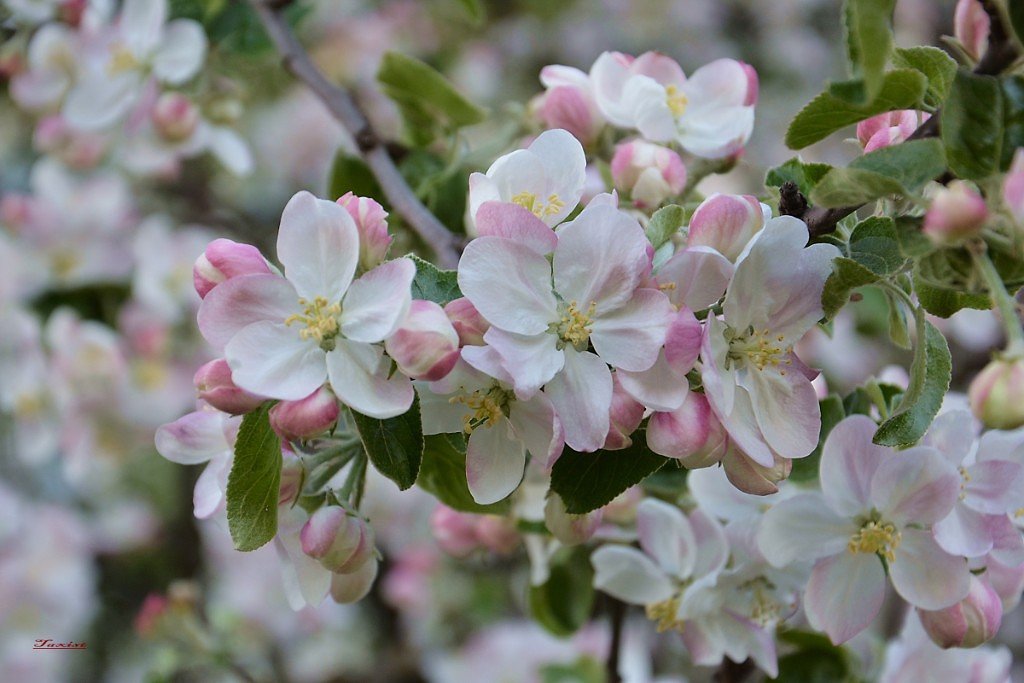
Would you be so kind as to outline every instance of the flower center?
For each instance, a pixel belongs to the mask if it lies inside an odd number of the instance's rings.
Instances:
[[[463,394],[452,397],[448,402],[453,403],[462,403],[473,412],[463,417],[463,429],[467,435],[472,433],[477,427],[483,426],[492,427],[505,415],[505,409],[513,398],[513,394],[497,385],[493,385],[487,392],[478,389],[471,394]]]
[[[533,193],[524,191],[517,194],[511,198],[511,202],[521,206],[532,212],[536,217],[541,218],[550,215],[555,215],[565,207],[565,203],[561,200],[557,194],[552,194],[548,197],[546,202],[541,200]]]
[[[781,365],[791,365],[792,361],[788,356],[793,348],[782,346],[785,339],[783,335],[772,336],[768,329],[758,331],[750,328],[744,336],[737,335],[731,330],[726,330],[729,338],[729,349],[727,357],[727,361],[751,365],[761,372],[766,368],[776,368]],[[785,375],[785,370],[780,368],[780,374]]]
[[[961,476],[960,489],[958,496],[958,499],[962,501],[966,498],[966,487],[972,481],[972,477],[965,467],[959,465],[958,470]]]
[[[666,101],[669,108],[675,117],[679,117],[683,115],[688,105],[688,97],[674,85],[669,85],[665,87],[666,93]]]
[[[680,594],[669,599],[658,603],[647,605],[645,609],[647,618],[656,622],[656,631],[660,633],[670,630],[674,630],[678,632],[683,632],[685,623],[677,618],[680,602]]]
[[[318,296],[311,302],[303,298],[299,298],[299,305],[303,307],[303,314],[294,314],[285,319],[285,325],[300,324],[306,326],[299,331],[300,338],[304,340],[314,339],[326,352],[335,349],[335,339],[338,335],[340,330],[338,317],[341,313],[341,307],[340,303],[331,304],[323,297]]]
[[[45,410],[46,402],[41,394],[22,394],[16,400],[14,406],[14,414],[18,417],[24,419],[31,419],[40,415]]]
[[[110,75],[116,75],[121,73],[137,69],[142,65],[131,51],[125,45],[118,45],[113,48],[107,70]]]
[[[564,307],[560,321],[552,324],[552,331],[557,334],[563,345],[568,344],[580,351],[585,351],[592,331],[594,314],[596,309],[596,301],[591,301],[586,311],[580,309],[578,302],[574,300]]]
[[[886,522],[875,515],[876,518],[867,520],[859,530],[851,536],[848,545],[848,550],[852,553],[872,553],[884,558],[890,563],[895,559],[894,552],[899,546],[901,542],[901,534],[893,524]]]

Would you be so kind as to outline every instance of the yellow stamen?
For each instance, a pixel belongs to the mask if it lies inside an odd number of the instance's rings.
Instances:
[[[107,67],[109,75],[116,75],[128,71],[137,69],[142,65],[131,51],[125,45],[118,45],[113,48],[110,60]]]
[[[848,545],[848,550],[852,553],[873,553],[885,558],[890,564],[895,558],[894,552],[899,546],[901,542],[901,534],[893,524],[884,522],[880,519],[872,519],[863,524],[861,528],[851,536]]]
[[[511,202],[525,208],[539,218],[557,214],[566,206],[557,194],[552,194],[548,197],[546,202],[542,201],[534,194],[530,192],[525,191],[517,194],[511,198]]]
[[[666,93],[666,100],[669,108],[675,117],[679,117],[683,115],[688,105],[688,99],[686,95],[680,91],[678,87],[674,85],[669,85],[665,87]]]
[[[329,351],[335,347],[334,339],[340,331],[338,317],[341,313],[340,303],[331,304],[323,297],[317,297],[311,303],[305,299],[299,299],[299,305],[303,307],[303,314],[294,314],[285,319],[284,323],[289,326],[298,323],[306,326],[298,332],[303,340],[314,339],[324,350]]]
[[[572,301],[568,305],[558,325],[557,332],[562,341],[571,345],[580,350],[584,350],[592,331],[593,319],[596,309],[596,301],[591,301],[586,311],[580,310],[578,302]]]
[[[730,341],[729,360],[734,361],[749,363],[761,372],[766,368],[792,364],[792,360],[788,356],[793,348],[782,345],[785,339],[783,335],[772,336],[767,329],[759,331],[751,328],[745,336],[739,337],[733,337]],[[785,370],[781,369],[780,374],[785,375]]]
[[[683,632],[685,623],[677,619],[677,615],[680,603],[680,596],[677,595],[667,600],[657,603],[647,605],[645,609],[647,618],[652,621],[656,621],[656,631],[660,633],[670,630],[674,630],[678,632]]]
[[[959,500],[963,501],[966,497],[966,485],[972,481],[972,477],[964,466],[959,466],[958,470],[961,476],[960,489],[958,496]]]
[[[455,396],[448,400],[451,404],[460,403],[465,405],[473,412],[463,417],[463,429],[467,435],[472,433],[477,427],[483,426],[492,427],[505,415],[504,409],[512,399],[511,393],[502,389],[495,384],[489,391],[485,392],[478,390],[469,395],[464,394]]]

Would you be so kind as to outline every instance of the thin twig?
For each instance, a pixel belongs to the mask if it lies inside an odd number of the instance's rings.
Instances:
[[[626,612],[626,604],[614,597],[606,596],[611,630],[611,637],[606,662],[606,683],[621,683],[622,679],[619,671],[620,653],[622,646],[623,629]]]
[[[1015,62],[1019,55],[1017,47],[1013,39],[1007,34],[1000,11],[992,0],[982,0],[983,7],[989,15],[991,24],[988,48],[973,70],[976,75],[998,75]],[[864,204],[860,205],[827,209],[818,207],[809,208],[801,215],[791,214],[803,219],[811,236],[819,236],[834,232],[839,221],[861,208]],[[909,136],[907,140],[915,140],[939,136],[940,130],[940,111],[936,110],[929,119],[922,124]]]
[[[285,5],[278,0],[249,0],[282,58],[285,69],[309,87],[353,138],[360,154],[378,182],[392,208],[434,252],[440,265],[447,268],[456,267],[459,258],[458,239],[423,204],[405,181],[389,154],[387,146],[378,136],[367,118],[348,91],[330,82],[314,64],[280,12]]]
[[[737,663],[725,657],[722,663],[713,675],[712,680],[716,683],[743,683],[756,669],[752,661],[748,659],[741,663]]]

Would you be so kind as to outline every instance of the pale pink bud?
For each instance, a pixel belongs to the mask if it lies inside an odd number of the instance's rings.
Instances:
[[[725,454],[729,443],[726,431],[713,412],[705,394],[690,392],[681,406],[673,412],[657,412],[652,415],[647,429],[647,444],[654,453],[680,460],[683,466],[689,469],[708,467],[721,461]]]
[[[290,505],[297,499],[301,491],[305,477],[305,470],[300,458],[288,448],[283,448],[282,453],[282,469],[278,505]]]
[[[476,528],[476,521],[473,515],[462,513],[443,505],[439,505],[431,514],[430,521],[432,532],[439,546],[450,555],[457,557],[465,557],[472,553],[479,545]]]
[[[161,619],[167,612],[170,605],[168,598],[162,594],[150,593],[144,600],[134,620],[134,630],[140,637],[147,638],[154,634]]]
[[[613,373],[613,393],[610,414],[610,427],[603,446],[603,450],[619,450],[629,447],[632,443],[630,436],[639,427],[644,415],[645,407],[628,394],[622,387],[617,373]]]
[[[547,499],[544,511],[546,528],[562,543],[568,546],[580,544],[590,539],[599,527],[603,517],[603,509],[598,509],[585,514],[571,514],[567,512],[564,502],[558,494],[552,493]]]
[[[747,77],[747,88],[746,97],[744,101],[744,106],[751,106],[756,105],[759,94],[759,79],[756,71],[752,65],[744,62],[739,62],[743,69]]]
[[[91,168],[101,160],[106,151],[106,141],[102,136],[92,133],[77,131],[69,127],[63,117],[56,115],[50,115],[41,120],[35,130],[33,141],[37,150],[57,157],[67,165],[77,169]]]
[[[510,518],[494,515],[483,515],[477,517],[476,526],[476,531],[478,539],[483,546],[492,552],[503,555],[509,554],[519,545],[521,538],[514,522]]]
[[[359,197],[350,192],[337,199],[337,203],[344,207],[353,219],[359,232],[360,244],[360,265],[363,270],[370,270],[383,262],[387,255],[392,239],[388,232],[387,218],[388,214],[379,203],[370,198]]]
[[[978,61],[987,49],[992,21],[979,0],[959,0],[956,6],[954,17],[954,35],[960,42],[969,56]]]
[[[193,381],[198,393],[198,397],[219,410],[234,415],[244,414],[256,409],[267,399],[244,390],[234,384],[230,367],[225,359],[221,358],[209,362],[200,367],[195,374]]]
[[[444,306],[444,310],[455,329],[458,335],[461,346],[481,346],[485,344],[483,337],[490,325],[467,298],[461,297],[450,302]]]
[[[349,573],[334,573],[331,578],[330,595],[335,602],[341,604],[348,604],[358,602],[368,595],[378,574],[378,560],[372,556],[368,561],[364,563],[357,569]]]
[[[632,141],[617,145],[611,163],[611,171],[614,184],[619,191],[629,194],[635,206],[642,208],[656,208],[668,198],[678,194],[685,188],[687,176],[686,169],[679,155],[670,149],[641,140]]]
[[[969,594],[958,603],[942,610],[930,611],[918,609],[918,614],[922,625],[933,642],[941,648],[971,648],[976,647],[991,639],[999,629],[1003,611],[1001,601],[995,590],[985,581],[971,574]]]
[[[269,412],[269,420],[274,431],[284,439],[290,441],[308,440],[327,431],[337,422],[340,411],[339,404],[334,394],[324,385],[305,398],[299,400],[278,402]]]
[[[989,215],[985,201],[977,192],[963,181],[955,180],[937,191],[925,216],[923,231],[937,245],[949,245],[958,243],[979,233]]]
[[[385,348],[389,356],[395,361],[402,372],[413,379],[429,381],[439,380],[449,373],[459,357],[459,336],[444,310],[436,303],[425,300],[413,300],[407,316],[396,331],[385,342]]]
[[[536,106],[537,117],[549,128],[561,128],[571,133],[584,145],[588,145],[596,141],[605,123],[596,104],[588,74],[571,67],[550,64],[541,70],[540,78],[547,90],[540,98]]]
[[[970,405],[973,413],[987,428],[1008,430],[1024,426],[1024,357],[1014,359],[994,359],[971,382],[968,393]]]
[[[230,278],[242,275],[273,272],[256,247],[223,238],[219,238],[210,243],[203,254],[198,257],[193,268],[193,279],[195,288],[201,299],[205,298],[206,294],[218,284]]]
[[[349,514],[339,506],[327,505],[315,511],[300,531],[300,540],[302,549],[305,554],[319,561],[322,566],[333,572],[345,574],[355,572],[374,557],[375,550],[373,529],[362,519]]]
[[[732,261],[737,259],[746,245],[763,226],[765,218],[761,205],[755,197],[747,195],[712,194],[698,206],[690,220],[687,246],[704,246],[713,248]]]
[[[916,129],[919,123],[929,119],[929,114],[921,114],[913,110],[900,110],[877,115],[860,122],[856,129],[857,138],[863,147],[865,153],[904,142]]]
[[[1024,148],[1017,150],[1013,157],[1013,161],[1003,183],[1003,199],[1008,209],[1018,223],[1024,223]]]
[[[779,491],[777,483],[788,478],[792,468],[792,460],[776,456],[774,464],[771,468],[765,467],[755,462],[732,444],[721,461],[728,480],[741,491],[755,495],[769,495]]]
[[[199,110],[189,97],[181,93],[175,92],[166,92],[158,98],[151,112],[151,119],[155,129],[160,136],[167,140],[176,142],[185,140],[192,136],[198,126],[200,119]]]

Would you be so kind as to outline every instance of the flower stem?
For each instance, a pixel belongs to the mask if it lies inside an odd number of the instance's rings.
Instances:
[[[986,244],[979,240],[969,244],[968,248],[973,258],[976,268],[984,280],[994,306],[999,312],[1002,319],[1007,339],[1007,345],[1006,354],[1012,356],[1024,356],[1024,329],[1021,324],[1016,303],[1006,289],[1001,277],[997,271],[988,254]]]

